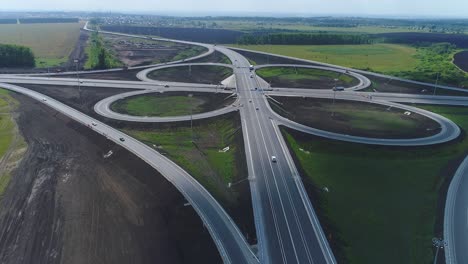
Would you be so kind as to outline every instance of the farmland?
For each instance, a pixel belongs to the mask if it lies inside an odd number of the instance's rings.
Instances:
[[[81,23],[53,23],[51,24],[4,24],[0,25],[0,43],[7,44],[15,44],[30,47],[33,51],[36,57],[36,65],[41,66],[54,66],[67,61],[70,54],[73,50],[79,38]]]
[[[267,52],[282,55],[323,62],[354,68],[361,69],[371,68],[376,71],[382,72],[405,71],[411,70],[416,66],[418,61],[413,57],[416,53],[416,49],[412,47],[404,45],[386,44],[375,44],[371,45],[248,45],[244,46],[234,45],[234,46],[251,50]]]

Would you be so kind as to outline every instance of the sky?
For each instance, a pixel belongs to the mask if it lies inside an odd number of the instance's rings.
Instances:
[[[231,14],[242,15],[268,14],[303,15],[361,15],[384,16],[423,17],[463,17],[468,18],[468,0],[228,0],[112,0],[0,0],[0,11],[24,10],[29,11],[49,11],[53,10],[62,11],[99,11],[112,12],[168,14],[221,15]]]

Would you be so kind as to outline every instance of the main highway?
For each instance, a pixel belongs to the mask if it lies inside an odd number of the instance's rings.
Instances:
[[[448,190],[445,209],[444,222],[444,238],[446,242],[445,254],[446,264],[461,264],[468,263],[468,252],[467,250],[468,244],[468,166],[468,154],[459,167],[454,176]]]
[[[256,76],[251,77],[248,60],[233,50],[220,46],[180,41],[175,42],[205,46],[211,52],[218,51],[229,57],[232,62],[236,85],[237,100],[234,105],[211,112],[195,115],[189,118],[205,118],[239,110],[241,117],[244,140],[258,243],[258,254],[255,256],[234,222],[210,194],[184,170],[151,148],[129,136],[51,98],[19,86],[24,83],[58,85],[76,85],[79,81],[81,86],[94,87],[130,88],[137,90],[104,99],[95,106],[96,112],[108,117],[127,121],[166,122],[188,120],[189,116],[184,116],[164,119],[158,118],[124,116],[111,111],[108,106],[116,100],[129,96],[152,92],[171,91],[190,91],[213,92],[217,91],[217,85],[171,83],[149,80],[145,77],[152,69],[145,70],[138,75],[144,82],[62,78],[49,78],[34,76],[18,76],[8,75],[0,76],[0,86],[31,97],[42,102],[81,123],[88,125],[94,122],[98,125],[90,128],[129,150],[159,171],[178,188],[198,213],[210,232],[225,262],[230,263],[307,263],[315,264],[337,263],[306,192],[297,169],[279,129],[279,125],[288,125],[299,130],[314,133],[313,128],[302,128],[297,124],[278,115],[270,108],[267,98],[270,95],[293,96],[304,96],[328,98],[337,94],[327,91],[305,91],[305,89],[256,89],[266,83]],[[460,98],[438,97],[421,97],[417,95],[382,94],[355,92],[368,86],[370,81],[359,73],[348,72],[347,68],[337,69],[358,78],[360,83],[353,89],[339,93],[338,97],[342,99],[364,101],[398,107],[422,114],[437,121],[441,126],[441,132],[435,136],[419,140],[416,145],[427,145],[449,141],[460,135],[460,129],[451,121],[438,115],[408,106],[403,106],[394,102],[440,102],[466,105],[466,100]],[[385,145],[389,140],[363,138],[361,143]],[[354,142],[354,138],[346,135],[338,135],[336,139]],[[138,37],[133,35],[105,32],[111,34]],[[412,145],[396,141],[394,145]],[[169,65],[155,65],[156,69]],[[331,135],[326,131],[322,136]],[[228,95],[233,91],[223,91]],[[387,99],[379,98],[387,95]]]
[[[271,113],[265,95],[259,90],[255,90],[257,83],[254,78],[250,78],[249,61],[236,52],[220,47],[215,48],[228,56],[234,62],[237,87],[240,102],[245,106],[240,109],[248,167],[259,246],[259,259],[263,263],[336,263],[335,259],[305,191],[294,163],[276,124],[270,119]],[[272,162],[272,156],[276,156],[276,162]]]

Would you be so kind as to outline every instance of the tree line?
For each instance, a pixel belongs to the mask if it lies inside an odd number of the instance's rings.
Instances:
[[[31,49],[27,47],[14,45],[4,44],[0,44],[0,67],[35,67],[35,58],[33,53]]]
[[[373,43],[373,38],[367,35],[359,34],[326,34],[322,33],[314,34],[302,33],[298,34],[278,33],[272,34],[263,34],[259,35],[251,34],[244,35],[238,38],[237,43],[243,45],[259,45],[263,44],[284,45],[333,45],[356,44],[369,44]]]
[[[121,64],[105,47],[102,39],[96,31],[91,34],[90,43],[91,43],[87,48],[88,60],[84,68],[97,69],[106,69],[121,66]]]

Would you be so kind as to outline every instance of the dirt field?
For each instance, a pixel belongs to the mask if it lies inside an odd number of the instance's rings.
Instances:
[[[201,168],[201,174],[208,182],[215,183],[214,187],[221,203],[251,243],[256,243],[256,236],[251,202],[250,189],[247,181],[236,184],[234,188],[228,189],[222,178],[227,174],[218,172],[225,169],[224,165],[215,167],[207,166],[207,162],[213,151],[213,145],[217,146],[219,138],[212,139],[217,135],[222,132],[215,129],[210,130],[209,126],[216,122],[216,118],[201,120],[194,120],[193,125],[196,136],[198,131],[203,131],[200,137],[204,139],[198,146],[192,145],[186,149],[191,156],[199,160],[197,166]],[[102,99],[115,94],[126,92],[122,89],[100,88],[83,88],[81,97],[85,103],[80,103],[78,96],[77,87],[30,85],[21,85],[27,88],[43,93],[67,104],[114,127],[124,130],[145,131],[170,135],[167,140],[173,140],[182,133],[187,140],[187,131],[190,127],[190,122],[182,122],[155,124],[128,122],[112,120],[100,116],[95,113],[93,109],[95,103]],[[231,141],[237,146],[234,159],[236,160],[235,173],[233,171],[233,182],[244,179],[247,174],[245,152],[243,149],[243,141],[241,133],[235,133],[234,135],[230,135]],[[239,127],[239,117],[237,113],[232,113],[222,117]],[[183,139],[179,142],[173,144],[184,144]],[[183,152],[186,150],[181,150],[176,147],[176,151]],[[214,160],[218,163],[222,164],[222,161]]]
[[[270,102],[274,110],[286,117],[304,125],[322,130],[340,133],[357,136],[383,138],[415,138],[433,135],[440,131],[439,124],[426,117],[413,113],[410,116],[404,115],[404,110],[369,103],[340,100],[336,100],[334,107],[331,99],[300,98],[294,97],[274,97],[274,99],[282,103],[282,105]]]
[[[216,51],[212,53],[212,54],[202,58],[195,60],[191,61],[193,62],[196,63],[208,62],[219,63],[232,64],[232,63],[228,57],[222,53],[218,51]]]
[[[192,83],[213,84],[218,84],[232,74],[232,69],[226,67],[218,66],[206,65],[208,66],[203,65],[201,66],[183,66],[170,68],[166,68],[150,72],[147,77],[159,81],[180,82]]]
[[[268,64],[290,64],[311,65],[318,65],[316,64],[310,63],[296,60],[290,59],[274,56],[266,55],[255,52],[248,51],[234,50],[235,51],[244,56],[253,64],[255,65]]]
[[[172,92],[165,93],[154,93],[130,97],[114,102],[111,106],[112,110],[123,114],[145,116],[165,116],[188,115],[191,113],[196,114],[216,110],[230,105],[237,99],[229,94],[204,93]],[[187,96],[190,94],[194,95],[191,97]]]
[[[453,63],[461,69],[466,72],[468,72],[468,51],[462,51],[454,55],[454,59]]]
[[[16,171],[1,203],[0,218],[0,259],[2,263],[220,263],[222,262],[207,231],[192,208],[183,206],[185,201],[175,188],[154,170],[133,155],[86,128],[74,122],[41,104],[19,95],[14,95],[21,103],[18,121],[19,127],[29,146],[26,156]],[[114,153],[109,159],[103,159],[103,154],[112,149]]]
[[[132,38],[121,36],[103,35],[104,41],[107,47],[108,47],[115,53],[119,60],[129,67],[166,62],[173,60],[174,58],[183,59],[191,55],[195,56],[205,51],[207,49],[201,47],[162,41],[157,41],[146,39]]]

